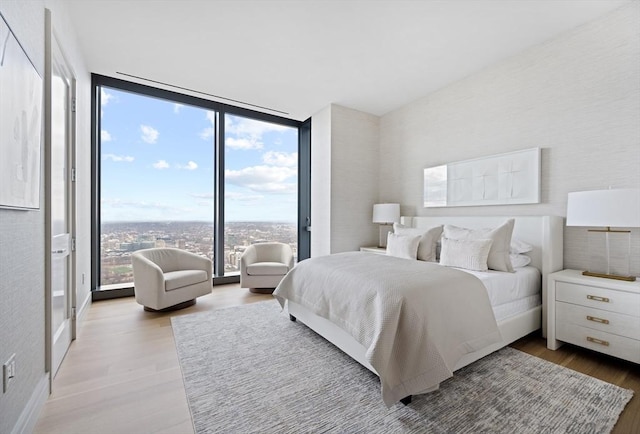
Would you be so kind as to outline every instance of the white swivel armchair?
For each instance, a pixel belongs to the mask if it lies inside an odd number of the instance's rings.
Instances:
[[[240,260],[240,286],[244,288],[249,288],[251,292],[258,293],[272,293],[287,272],[293,268],[294,264],[293,252],[291,248],[288,244],[274,242],[253,244],[247,247]]]
[[[131,256],[132,260],[136,301],[148,311],[164,311],[178,309],[195,304],[197,297],[212,293],[212,265],[211,260],[177,248],[153,248],[134,252]]]

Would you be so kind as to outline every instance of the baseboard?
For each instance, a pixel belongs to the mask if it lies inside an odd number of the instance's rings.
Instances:
[[[92,297],[91,292],[89,292],[86,297],[84,301],[80,307],[76,309],[76,319],[77,323],[79,323],[84,320],[84,318],[90,307],[92,302]]]
[[[39,416],[49,395],[49,374],[47,373],[42,376],[28,402],[10,434],[31,434],[35,427]]]

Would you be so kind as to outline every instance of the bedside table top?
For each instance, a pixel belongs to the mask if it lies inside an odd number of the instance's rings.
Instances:
[[[360,251],[365,252],[370,252],[375,253],[386,254],[386,248],[382,247],[372,246],[363,246],[365,247],[360,247]]]
[[[582,270],[566,269],[548,274],[549,279],[559,280],[574,283],[613,289],[617,289],[634,292],[640,292],[640,281],[629,282],[620,280],[597,277],[587,276],[582,275]]]

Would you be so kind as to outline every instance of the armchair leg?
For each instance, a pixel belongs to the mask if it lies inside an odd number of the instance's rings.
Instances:
[[[271,294],[274,292],[275,288],[249,288],[250,293],[265,294]]]
[[[149,307],[148,306],[144,306],[144,310],[148,312],[168,312],[177,310],[185,308],[196,304],[196,299],[192,299],[166,308],[157,310]]]

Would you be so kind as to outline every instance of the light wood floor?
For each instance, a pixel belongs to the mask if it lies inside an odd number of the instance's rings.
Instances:
[[[189,434],[193,432],[169,317],[273,299],[270,295],[252,294],[236,285],[215,286],[212,295],[198,298],[197,305],[173,313],[157,314],[146,312],[131,298],[94,302],[78,330],[78,339],[73,342],[53,384],[53,392],[45,405],[35,429],[36,434],[49,434],[58,433],[99,434],[103,433],[134,434],[154,433]],[[547,350],[543,339],[529,335],[511,346],[533,355],[635,391],[635,395],[623,413],[614,430],[616,434],[640,433],[640,370],[638,366],[567,345],[556,351]]]

